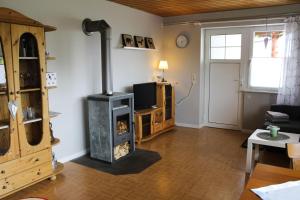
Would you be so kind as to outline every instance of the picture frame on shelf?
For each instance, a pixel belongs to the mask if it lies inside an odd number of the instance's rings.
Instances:
[[[122,39],[122,43],[123,47],[134,47],[134,44],[132,36],[128,34],[121,34]]]
[[[135,46],[139,48],[146,48],[145,43],[144,37],[140,36],[134,36]]]
[[[152,38],[146,37],[145,38],[145,44],[146,48],[153,49],[155,49],[155,46]]]

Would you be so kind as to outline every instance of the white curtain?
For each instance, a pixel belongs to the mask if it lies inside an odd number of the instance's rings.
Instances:
[[[284,61],[282,77],[282,85],[279,89],[277,100],[277,104],[296,105],[300,105],[300,16],[295,17],[289,17],[286,21],[285,25],[286,37],[286,43]]]

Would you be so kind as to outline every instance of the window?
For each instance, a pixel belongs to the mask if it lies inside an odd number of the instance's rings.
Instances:
[[[250,87],[263,88],[277,89],[280,85],[280,77],[282,69],[283,63],[283,59],[285,44],[285,39],[283,31],[273,31],[265,32],[262,31],[258,32],[253,32],[253,41],[252,56],[250,66],[250,79],[249,81]]]
[[[234,34],[230,35],[215,35],[211,36],[210,55],[211,59],[240,59],[241,57],[241,34]]]

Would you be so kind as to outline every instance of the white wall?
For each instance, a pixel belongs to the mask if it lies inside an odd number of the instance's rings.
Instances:
[[[163,58],[169,62],[169,68],[166,72],[166,79],[172,83],[175,83],[176,102],[187,95],[191,84],[192,74],[195,73],[197,78],[197,81],[192,90],[189,98],[188,98],[181,104],[176,106],[176,123],[179,125],[194,127],[199,127],[199,118],[200,102],[199,98],[200,94],[200,85],[199,83],[200,77],[200,27],[192,25],[171,25],[164,27],[163,42]],[[176,37],[181,33],[187,35],[189,39],[189,45],[185,48],[180,48],[176,47]]]
[[[0,6],[6,7],[17,10],[25,15],[30,17],[45,24],[56,26],[58,31],[46,33],[47,49],[53,55],[57,57],[57,60],[49,62],[48,67],[48,71],[57,72],[58,76],[58,89],[49,91],[50,109],[64,114],[53,120],[54,134],[61,139],[61,144],[54,148],[58,157],[64,160],[84,151],[87,147],[86,142],[87,127],[85,101],[86,96],[92,94],[101,92],[101,81],[100,72],[101,68],[100,55],[100,37],[98,33],[88,37],[81,32],[81,23],[84,18],[90,18],[93,20],[105,19],[112,27],[112,54],[113,76],[114,87],[115,91],[124,91],[126,87],[135,83],[148,81],[152,79],[152,73],[160,58],[160,54],[162,33],[162,19],[160,17],[103,0],[35,0],[2,0]],[[119,48],[120,44],[120,34],[125,33],[135,35],[148,36],[153,38],[158,51],[144,51],[124,50]]]

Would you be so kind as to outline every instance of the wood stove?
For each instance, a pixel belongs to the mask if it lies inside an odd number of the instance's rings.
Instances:
[[[111,62],[111,48],[110,44],[111,36],[111,28],[105,20],[99,20],[93,21],[89,19],[84,19],[82,25],[83,32],[88,36],[95,32],[99,32],[101,37],[101,52],[102,74],[102,94],[92,95],[88,96],[89,134],[90,132],[90,145],[91,157],[97,159],[111,163],[115,161],[130,155],[135,150],[133,122],[133,93],[114,93],[113,88]]]
[[[90,145],[91,157],[97,159],[108,162],[114,162],[118,160],[126,157],[133,153],[135,149],[134,137],[133,114],[133,93],[115,93],[111,96],[103,95],[104,94],[92,95],[88,96],[89,129],[90,135]]]

